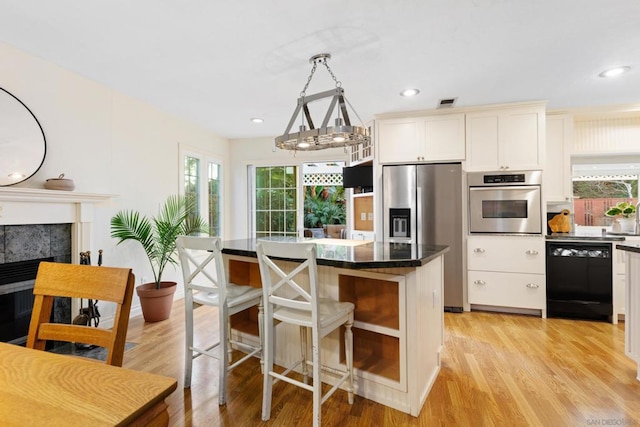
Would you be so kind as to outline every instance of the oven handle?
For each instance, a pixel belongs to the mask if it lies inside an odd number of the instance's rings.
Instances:
[[[507,190],[539,190],[541,186],[533,185],[526,186],[495,186],[473,187],[469,187],[469,191],[484,191]]]

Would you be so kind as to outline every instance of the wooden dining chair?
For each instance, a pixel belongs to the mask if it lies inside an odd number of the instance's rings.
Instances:
[[[51,340],[100,346],[108,350],[106,361],[109,365],[122,366],[133,291],[135,283],[135,277],[131,269],[110,267],[81,265],[47,262],[40,262],[33,290],[35,296],[26,347],[45,351],[46,342]],[[85,325],[53,323],[50,321],[55,297],[83,298],[115,303],[116,307],[112,328],[98,328]]]
[[[273,384],[281,380],[305,389],[312,392],[313,404],[313,427],[321,426],[321,405],[345,382],[349,404],[353,404],[353,337],[351,328],[354,321],[354,303],[342,302],[320,298],[316,256],[316,245],[311,243],[276,242],[259,241],[256,247],[262,282],[264,313],[264,352],[262,421],[270,420]],[[280,372],[274,371],[275,347],[275,321],[295,325],[300,328],[301,358]],[[343,326],[345,327],[345,370],[326,368],[321,363],[321,339]],[[322,394],[321,371],[338,377],[332,388]],[[312,340],[312,361],[307,360],[307,336],[310,329]],[[304,381],[300,381],[288,375],[298,367],[301,371]],[[291,268],[275,262],[274,258],[287,259]],[[308,364],[312,365],[312,385],[308,385]]]

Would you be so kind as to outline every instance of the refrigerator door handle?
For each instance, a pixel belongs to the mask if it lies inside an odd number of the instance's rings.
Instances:
[[[417,185],[416,192],[416,215],[413,216],[412,221],[415,221],[415,240],[414,240],[416,244],[423,244],[422,227],[424,226],[419,219],[423,218],[423,205],[422,200],[423,202],[422,187]]]

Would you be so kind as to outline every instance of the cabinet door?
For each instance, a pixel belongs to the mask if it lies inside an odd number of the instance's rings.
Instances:
[[[488,112],[481,112],[467,113],[466,118],[466,163],[465,170],[470,171],[498,170],[498,137],[499,133],[498,120],[498,113],[493,110]]]
[[[572,116],[563,114],[564,115],[550,115],[546,116],[546,160],[544,174],[544,197],[547,202],[566,202],[571,200],[572,194],[570,162],[572,136],[573,120]]]
[[[496,306],[512,307],[544,310],[546,306],[546,289],[545,276],[538,274],[528,274],[493,272],[476,271],[470,271],[468,275],[468,298],[470,304],[476,304]]]
[[[467,241],[467,265],[469,270],[475,270],[539,274],[545,274],[545,243],[543,237],[516,237],[502,236],[482,237],[470,236]]]
[[[390,119],[377,121],[377,139],[376,137],[378,163],[382,164],[387,163],[391,163],[414,162],[425,155],[423,147],[424,143],[422,133],[420,129],[418,119],[414,118],[404,118],[402,119]]]
[[[506,170],[538,169],[542,167],[544,150],[542,145],[543,137],[540,133],[543,128],[544,117],[543,108],[517,108],[512,110],[506,110],[500,114],[499,131],[499,169]]]
[[[425,151],[424,160],[431,161],[438,161],[461,160],[465,159],[465,114],[447,114],[447,115],[424,117],[424,131]]]

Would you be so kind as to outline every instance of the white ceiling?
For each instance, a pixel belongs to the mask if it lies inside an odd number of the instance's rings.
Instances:
[[[435,108],[441,98],[458,97],[456,107],[534,100],[548,100],[549,109],[640,103],[640,1],[636,0],[213,0],[55,0],[0,0],[0,40],[13,46],[203,126],[229,139],[280,135],[286,127],[311,68],[308,59],[315,54],[328,51],[333,57],[329,63],[354,108],[364,121],[379,113]],[[325,69],[318,68],[307,95],[335,87]],[[632,71],[616,79],[598,78],[600,71],[617,65],[630,65]],[[398,93],[406,87],[418,87],[422,92],[414,98],[401,98]],[[249,122],[251,116],[264,118],[262,125]]]

